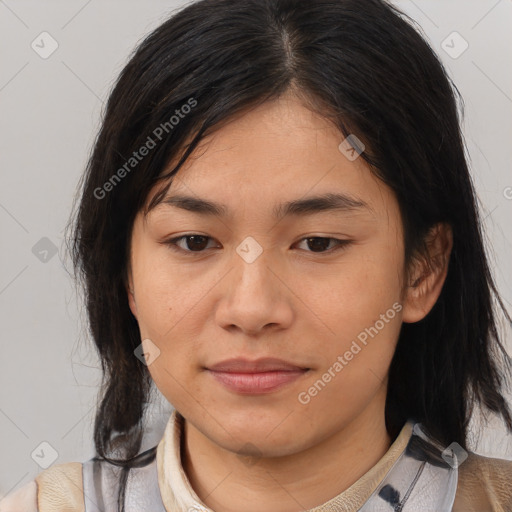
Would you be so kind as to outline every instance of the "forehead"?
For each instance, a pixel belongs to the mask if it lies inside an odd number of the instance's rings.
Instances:
[[[357,206],[364,206],[375,213],[379,209],[386,208],[386,200],[393,201],[389,188],[374,176],[363,158],[350,159],[340,147],[346,137],[326,119],[311,111],[295,98],[284,97],[249,110],[226,123],[202,140],[197,148],[178,171],[166,196],[189,198],[184,201],[162,201],[154,211],[164,211],[172,202],[174,206],[190,206],[189,210],[210,210],[212,214],[218,216],[248,210],[261,211],[265,210],[274,218],[294,210],[290,203],[295,201],[295,211],[300,209],[296,201],[331,195],[330,202],[355,210]],[[176,163],[171,162],[165,173]]]

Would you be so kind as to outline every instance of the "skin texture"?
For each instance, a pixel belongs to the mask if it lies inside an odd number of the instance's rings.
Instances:
[[[275,510],[293,512],[318,506],[342,492],[367,472],[387,451],[392,441],[386,431],[384,411],[388,371],[402,322],[417,322],[429,312],[442,289],[451,245],[451,232],[442,225],[433,233],[428,246],[437,265],[430,269],[418,259],[406,278],[402,225],[398,204],[391,190],[373,175],[362,158],[351,161],[337,148],[344,138],[328,121],[307,109],[295,96],[289,94],[239,115],[207,138],[175,177],[169,193],[179,192],[225,204],[231,213],[224,218],[202,215],[167,205],[160,205],[145,218],[139,212],[132,230],[128,295],[131,309],[138,321],[143,341],[149,338],[161,352],[148,367],[158,389],[186,419],[183,465],[193,488],[206,505],[218,512]],[[310,370],[298,379],[270,394],[244,395],[228,390],[203,368],[232,357],[277,357]],[[367,203],[368,209],[329,211],[277,220],[271,215],[274,204],[337,191]],[[382,318],[389,320],[331,380],[305,404],[297,396],[312,387],[350,347],[359,334]],[[161,242],[190,233],[209,237],[202,252],[194,252],[195,245],[182,238],[179,252]],[[256,240],[264,251],[250,264],[235,251],[248,235]],[[338,250],[334,241],[319,248],[303,239],[310,237],[344,239],[352,242]],[[385,314],[395,305],[395,315]]]

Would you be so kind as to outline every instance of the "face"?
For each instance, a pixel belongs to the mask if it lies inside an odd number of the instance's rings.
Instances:
[[[143,340],[151,340],[148,350],[158,354],[148,368],[159,390],[190,424],[217,445],[236,453],[245,442],[256,446],[261,454],[290,454],[307,449],[339,431],[371,409],[383,415],[388,368],[394,352],[403,316],[404,245],[399,207],[391,189],[374,177],[362,158],[350,158],[338,147],[345,137],[324,119],[313,113],[292,97],[286,96],[240,115],[204,140],[199,151],[177,172],[167,196],[185,196],[222,205],[222,212],[198,211],[190,201],[180,205],[173,199],[154,208],[145,219],[142,212],[136,217],[132,233],[129,280],[131,309],[138,321]],[[251,361],[263,358],[277,358],[301,370],[239,375],[211,372],[212,366],[235,357]],[[285,204],[324,196],[324,200],[303,203],[287,209]],[[340,195],[337,208],[325,201],[326,194]]]

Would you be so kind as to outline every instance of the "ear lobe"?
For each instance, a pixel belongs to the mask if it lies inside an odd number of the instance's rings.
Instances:
[[[412,323],[422,320],[432,309],[440,294],[446,278],[450,256],[453,245],[453,235],[450,225],[443,223],[438,223],[430,230],[426,238],[425,242],[428,253],[420,256],[415,260],[410,281],[405,291],[404,306],[402,320],[407,323]]]

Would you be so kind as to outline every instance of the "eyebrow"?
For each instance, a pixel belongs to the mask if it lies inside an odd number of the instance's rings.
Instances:
[[[333,211],[344,212],[362,210],[374,211],[368,204],[361,200],[342,193],[328,193],[323,195],[307,197],[282,203],[275,206],[272,211],[273,217],[277,219],[288,216],[303,216],[328,211]],[[211,216],[224,217],[228,216],[229,210],[226,205],[213,202],[205,199],[177,194],[165,197],[160,204],[172,206],[198,214]]]

